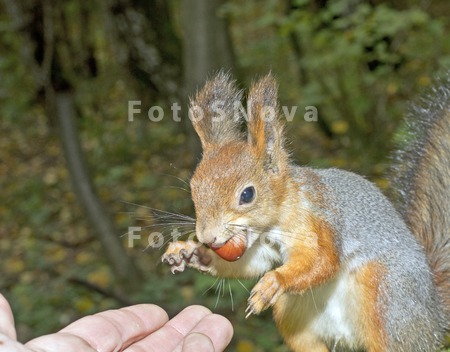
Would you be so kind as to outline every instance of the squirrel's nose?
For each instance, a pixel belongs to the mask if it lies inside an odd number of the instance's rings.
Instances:
[[[197,237],[200,242],[204,244],[209,246],[212,244],[214,244],[217,238],[215,234],[217,233],[217,229],[208,228],[204,225],[200,225],[197,230]]]
[[[210,247],[214,247],[214,245],[216,241],[216,237],[214,236],[208,236],[203,234],[202,239],[199,241],[206,245]]]

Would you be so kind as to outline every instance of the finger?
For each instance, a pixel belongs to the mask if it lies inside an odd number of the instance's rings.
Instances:
[[[107,351],[116,350],[117,346],[127,347],[132,343],[148,335],[163,326],[168,320],[167,313],[161,308],[155,305],[149,304],[141,304],[116,310],[112,310],[104,312],[88,317],[81,319],[60,331],[82,337],[92,346],[98,350]]]
[[[71,334],[61,333],[51,334],[42,336],[34,339],[25,344],[27,351],[52,352],[76,352],[80,351],[87,352],[96,352],[97,350],[92,347],[87,341],[80,337]]]
[[[14,320],[12,312],[9,304],[5,297],[0,293],[0,333],[7,336],[9,338],[15,340],[16,338],[16,333],[14,325]]]
[[[151,335],[143,339],[129,347],[126,352],[150,351],[159,352],[171,352],[181,343],[184,338],[204,317],[212,314],[210,310],[202,306],[189,306],[182,311],[167,323],[160,329]]]
[[[227,346],[231,340],[233,333],[233,328],[230,322],[224,317],[220,315],[216,314],[211,314],[206,316],[192,329],[190,334],[195,334],[198,338],[198,335],[205,336],[209,338],[213,345],[213,351],[219,352],[224,350]],[[186,350],[184,345],[180,344],[173,352],[181,352]],[[199,342],[202,346],[206,346],[206,342],[202,338]],[[193,341],[189,342],[193,344]],[[207,348],[205,351],[209,351]]]
[[[190,352],[194,351],[199,352],[215,352],[214,345],[210,338],[204,334],[198,333],[191,333],[185,337],[182,348],[182,352]]]
[[[114,351],[121,350],[157,330],[168,320],[167,313],[161,308],[155,305],[147,304],[142,304],[115,310],[107,311],[83,318],[71,324],[56,334],[44,336],[31,341],[26,345],[35,349],[44,348],[47,352],[49,344],[53,346],[52,341],[60,341],[71,340],[73,346],[81,346],[85,349],[77,348],[61,348],[50,351],[71,351],[88,350],[85,346],[89,346],[96,351]]]

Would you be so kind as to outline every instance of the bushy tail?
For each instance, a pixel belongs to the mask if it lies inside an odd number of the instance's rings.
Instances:
[[[405,144],[396,154],[395,171],[396,178],[394,184],[400,198],[399,203],[400,211],[411,230],[423,244],[426,250],[430,265],[435,275],[435,281],[444,304],[448,319],[450,319],[450,71],[447,76],[437,81],[435,86],[428,95],[421,100],[418,105],[413,108],[408,117]]]

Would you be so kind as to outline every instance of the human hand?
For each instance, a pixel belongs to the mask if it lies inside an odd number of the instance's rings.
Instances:
[[[233,329],[230,322],[225,318],[219,315],[211,313],[207,308],[200,306],[189,306],[169,321],[167,314],[162,308],[151,304],[142,304],[115,310],[106,311],[79,319],[56,333],[39,337],[32,340],[25,344],[17,343],[13,316],[8,303],[0,293],[0,346],[3,352],[58,352],[62,351],[69,352],[81,351],[86,352],[106,352],[115,351],[134,352],[153,351],[157,352],[216,351],[223,351],[230,341],[233,333]]]

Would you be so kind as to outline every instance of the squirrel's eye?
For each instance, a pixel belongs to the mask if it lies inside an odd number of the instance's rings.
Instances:
[[[239,203],[240,205],[245,204],[247,204],[253,201],[255,193],[255,190],[253,186],[249,186],[243,190],[240,196],[240,199]]]

